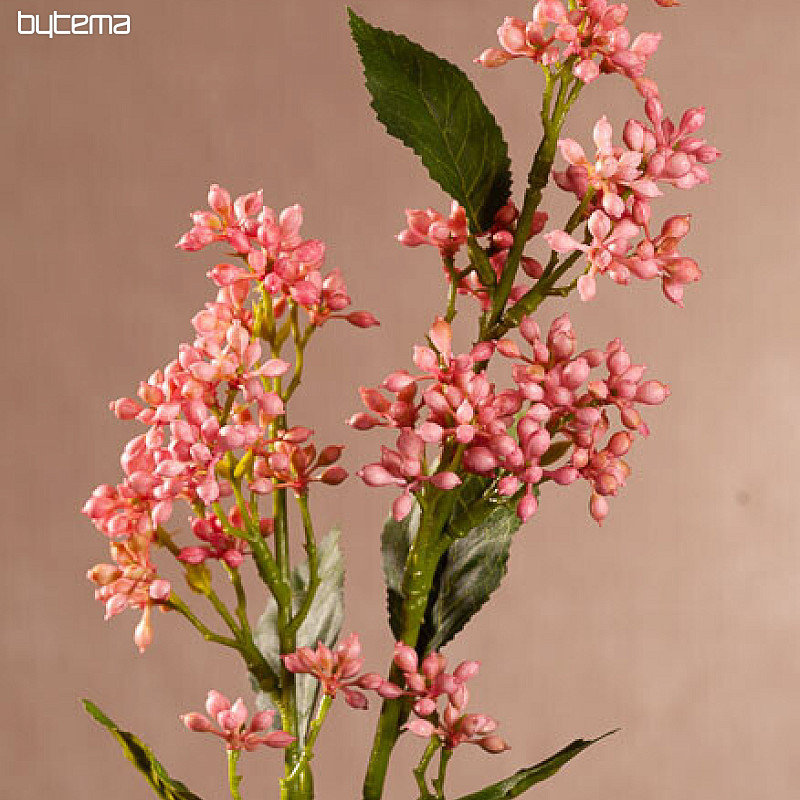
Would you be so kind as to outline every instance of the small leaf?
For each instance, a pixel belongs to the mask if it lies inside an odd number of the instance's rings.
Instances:
[[[425,628],[429,633],[422,647],[428,652],[439,650],[456,636],[485,603],[500,584],[507,571],[507,564],[513,537],[520,525],[513,502],[493,506],[484,520],[463,537],[456,540],[448,550],[438,571],[436,599],[426,613]]]
[[[434,181],[465,208],[473,233],[479,233],[491,226],[496,213],[508,200],[511,185],[510,162],[502,131],[471,81],[461,69],[401,35],[375,27],[348,9],[352,35],[360,54],[373,109],[390,134],[399,139],[419,156]]]
[[[576,740],[551,757],[531,767],[520,770],[508,778],[491,785],[479,791],[459,798],[459,800],[506,800],[517,797],[533,786],[553,776],[569,761],[592,745],[611,735],[617,731],[611,731],[593,740]]]
[[[193,793],[181,782],[170,777],[164,768],[155,757],[150,749],[133,734],[122,730],[91,701],[84,699],[83,704],[87,712],[99,723],[109,730],[122,747],[126,756],[143,775],[157,796],[163,800],[201,800],[198,796]]]
[[[335,529],[327,534],[318,545],[319,584],[309,613],[297,632],[297,646],[315,647],[319,640],[329,647],[334,646],[340,633],[344,615],[344,563],[339,545],[340,531]],[[277,674],[281,672],[280,648],[277,627],[277,603],[271,597],[254,630],[254,640],[263,656]],[[298,674],[296,678],[298,722],[300,737],[304,741],[317,701],[319,686],[318,680],[309,675]],[[292,571],[291,580],[294,611],[298,609],[306,593],[309,582],[308,562],[304,562]],[[275,708],[268,693],[257,692],[257,705],[262,710]],[[279,714],[274,722],[279,725]]]
[[[381,548],[383,567],[387,590],[387,607],[390,628],[396,640],[402,639],[404,597],[402,587],[404,572],[411,544],[418,530],[420,518],[420,508],[416,500],[412,510],[405,519],[399,522],[390,517],[384,525],[381,540]]]

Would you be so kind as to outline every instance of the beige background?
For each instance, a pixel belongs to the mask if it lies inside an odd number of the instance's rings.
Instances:
[[[90,1],[58,6],[61,11],[130,12],[134,31],[129,37],[20,37],[16,32],[15,9],[48,14],[51,2],[2,3],[1,18],[4,275],[0,321],[3,342],[2,711],[0,758],[3,797],[144,799],[149,792],[103,732],[82,715],[77,698],[88,695],[153,745],[169,767],[208,800],[225,796],[218,743],[183,732],[176,714],[199,706],[209,685],[231,692],[247,688],[232,659],[198,643],[173,616],[157,619],[156,642],[144,658],[132,647],[133,614],[105,625],[82,574],[104,555],[105,542],[77,512],[90,488],[118,476],[117,453],[134,429],[107,414],[106,400],[129,392],[189,334],[189,318],[211,291],[203,276],[214,255],[186,256],[171,247],[212,179],[240,192],[263,185],[268,202],[279,207],[300,200],[307,211],[306,233],[331,242],[329,266],[343,266],[357,307],[375,310],[384,327],[368,333],[332,326],[312,349],[309,380],[294,415],[315,425],[322,439],[346,442],[351,467],[374,457],[381,434],[353,434],[341,421],[359,407],[356,388],[410,362],[410,351],[442,303],[435,254],[395,246],[404,206],[444,205],[420,166],[373,121],[339,2]],[[743,1],[691,0],[675,13],[635,0],[632,28],[665,30],[665,45],[651,65],[672,110],[707,102],[709,138],[726,153],[711,184],[669,205],[694,210],[696,229],[686,246],[707,273],[682,312],[663,302],[655,285],[623,290],[603,282],[599,302],[587,308],[568,302],[587,345],[617,334],[674,389],[670,403],[648,415],[655,433],[634,455],[635,475],[601,532],[587,519],[585,487],[545,492],[542,511],[516,540],[511,575],[490,608],[452,648],[453,657],[478,654],[485,666],[474,684],[474,707],[497,715],[514,749],[503,757],[459,754],[452,768],[453,796],[545,756],[576,736],[624,729],[537,791],[542,800],[786,799],[797,796],[800,713],[800,534],[797,509],[798,389],[797,151],[800,6],[779,0],[760,10]],[[537,72],[521,62],[491,74],[469,63],[488,44],[503,13],[528,14],[527,1],[410,0],[362,3],[357,8],[466,65],[504,126],[521,171],[536,137]],[[349,482],[342,491],[319,491],[315,507],[324,523],[342,522],[349,565],[347,629],[362,632],[370,665],[382,669],[390,652],[378,566],[378,532],[390,495]],[[355,800],[375,711],[360,715],[341,706],[321,739],[317,762],[321,800]],[[641,107],[622,81],[604,81],[582,98],[569,130],[585,142],[596,117],[606,109],[618,125]],[[247,757],[245,797],[272,797],[276,756]],[[407,742],[393,776],[391,800],[412,798],[403,764],[420,748]]]

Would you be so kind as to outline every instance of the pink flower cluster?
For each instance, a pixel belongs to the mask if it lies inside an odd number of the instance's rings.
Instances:
[[[151,609],[154,605],[166,611],[164,603],[168,600],[171,590],[169,581],[158,578],[156,571],[149,558],[149,538],[136,535],[123,542],[115,542],[110,546],[114,564],[97,564],[87,572],[87,578],[97,585],[95,598],[105,604],[105,619],[107,620],[128,608],[142,610],[141,619],[135,630],[134,642],[142,653],[152,641]]]
[[[645,436],[648,432],[636,404],[661,404],[670,392],[660,381],[644,381],[645,366],[634,365],[618,338],[608,343],[605,350],[593,349],[577,353],[576,337],[567,314],[554,320],[544,340],[535,320],[524,318],[519,331],[532,352],[527,356],[511,338],[478,343],[469,354],[453,355],[450,325],[438,318],[428,334],[432,347],[415,347],[414,361],[421,374],[412,375],[403,370],[389,374],[379,389],[361,388],[361,395],[368,411],[353,415],[348,423],[362,431],[379,425],[399,429],[396,451],[383,446],[380,460],[366,465],[357,473],[369,487],[394,486],[403,490],[392,506],[395,519],[404,519],[413,507],[412,495],[429,483],[441,490],[450,490],[461,482],[455,471],[460,465],[469,472],[492,480],[492,493],[499,502],[514,497],[518,517],[525,522],[537,511],[538,486],[546,480],[565,486],[583,477],[591,487],[590,514],[600,524],[608,513],[607,497],[616,495],[631,471],[624,459],[637,432]],[[498,391],[486,374],[485,363],[496,354],[512,362],[513,388]],[[607,438],[611,424],[608,411],[616,408],[623,428]],[[607,376],[592,380],[591,370],[605,365]],[[436,446],[437,456],[428,457],[426,446]]]
[[[274,295],[270,289],[248,304],[252,281],[230,277],[240,268],[220,264],[209,273],[218,287],[217,296],[192,318],[195,341],[179,345],[177,357],[140,384],[137,397],[122,397],[109,405],[119,419],[141,421],[148,429],[127,442],[120,461],[125,476],[118,485],[99,485],[82,509],[100,531],[119,544],[135,540],[136,554],[154,575],[149,553],[159,527],[169,523],[176,501],[187,501],[197,516],[191,527],[200,544],[181,549],[179,559],[193,565],[214,557],[236,568],[249,552],[243,540],[247,525],[237,504],[222,513],[219,504],[233,495],[231,463],[243,465],[235,479],[254,494],[265,494],[277,488],[290,488],[298,495],[306,493],[312,481],[337,486],[348,474],[338,463],[343,448],[335,444],[319,450],[310,440],[314,431],[300,425],[287,430],[273,424],[285,413],[279,379],[291,368],[288,362],[264,352],[262,318],[269,315],[274,320],[289,306],[305,306],[316,326],[350,302],[337,273],[320,280],[321,296],[310,303],[299,278]],[[276,220],[262,208],[260,193],[244,196],[231,205],[227,193],[214,185],[208,197],[214,214],[195,215],[195,229],[182,240],[185,249],[197,249],[212,241],[225,240],[243,250],[245,237],[256,236],[272,247],[263,279],[269,282],[279,262],[294,265],[313,285],[322,262],[323,244],[299,237],[300,212],[297,207]],[[363,327],[374,324],[359,311],[352,323]],[[101,599],[125,594],[104,586]],[[112,547],[112,556],[127,559],[125,547]],[[136,607],[150,608],[137,589]],[[125,559],[118,564],[123,572],[131,567]],[[254,227],[253,214],[259,214],[260,226]],[[136,642],[149,642],[149,636],[142,634]],[[271,532],[265,521],[261,533]],[[267,252],[266,244],[258,252]]]
[[[243,265],[219,264],[208,273],[218,286],[246,294],[256,283],[272,296],[274,319],[280,319],[291,304],[302,307],[308,314],[313,325],[320,325],[332,318],[341,318],[358,327],[368,327],[379,324],[373,315],[365,311],[342,313],[352,302],[339,269],[323,277],[321,270],[324,264],[325,244],[319,240],[302,238],[299,231],[304,217],[301,206],[295,205],[278,213],[263,204],[263,192],[259,191],[243,195],[232,201],[231,194],[216,184],[211,185],[208,196],[209,211],[196,211],[191,214],[193,227],[180,238],[176,246],[186,251],[197,251],[214,242],[227,242],[243,260]]]
[[[568,164],[566,171],[554,175],[556,182],[563,190],[572,192],[581,200],[591,190],[591,215],[588,226],[591,238],[588,244],[580,242],[562,230],[555,230],[544,236],[552,249],[560,253],[585,252],[589,263],[588,271],[577,281],[582,300],[590,300],[596,295],[596,275],[606,274],[619,285],[628,285],[632,276],[644,280],[660,278],[665,297],[682,306],[685,286],[702,277],[697,262],[678,253],[679,244],[690,230],[690,217],[686,215],[669,217],[656,235],[651,229],[652,199],[663,194],[659,184],[687,190],[710,180],[706,166],[719,158],[720,152],[696,135],[705,120],[705,108],[689,108],[677,125],[665,116],[661,101],[656,97],[647,99],[645,108],[650,127],[632,118],[626,123],[623,136],[625,147],[614,146],[612,126],[603,116],[594,127],[595,157],[591,162],[578,142],[568,138],[559,140],[560,152]]]
[[[642,33],[634,38],[624,24],[628,15],[628,5],[611,3],[606,0],[579,0],[568,10],[560,0],[539,0],[535,3],[531,22],[514,17],[507,17],[497,31],[501,48],[488,48],[475,61],[487,67],[499,67],[516,58],[526,58],[546,66],[573,60],[572,73],[585,84],[592,82],[602,73],[619,73],[632,80],[642,95],[647,96],[657,93],[656,85],[644,76],[648,59],[656,52],[662,37],[657,33]],[[667,5],[666,0],[661,0],[660,5]]]
[[[454,200],[449,218],[444,218],[442,214],[434,209],[406,209],[407,228],[395,237],[400,243],[410,247],[428,245],[437,247],[443,259],[448,280],[457,282],[459,293],[475,297],[485,312],[491,305],[491,296],[475,271],[467,270],[460,273],[455,264],[451,267],[446,261],[455,258],[467,242],[468,236],[466,211]],[[502,275],[516,231],[519,212],[512,200],[497,212],[491,227],[477,238],[486,249],[491,267],[498,278]],[[543,272],[543,266],[537,259],[523,255],[521,262],[522,269],[530,277],[539,279]],[[527,239],[541,233],[548,218],[545,212],[535,212]],[[517,300],[527,289],[522,286],[514,286],[510,295],[512,302]]]
[[[246,725],[249,714],[243,700],[239,697],[232,705],[229,699],[216,690],[209,690],[205,706],[208,716],[197,712],[191,712],[180,716],[185,726],[193,732],[210,733],[219,737],[225,741],[227,750],[236,751],[244,750],[253,751],[259,746],[283,749],[292,744],[297,738],[281,730],[271,731],[275,712],[271,710],[256,713],[248,725]]]
[[[464,661],[450,674],[446,672],[447,663],[445,657],[438,653],[428,654],[420,664],[417,654],[413,648],[399,642],[395,646],[394,664],[402,672],[405,684],[403,694],[413,698],[412,709],[417,718],[407,723],[404,728],[423,738],[438,737],[444,747],[451,750],[464,743],[478,745],[487,752],[495,754],[509,749],[507,743],[496,734],[497,722],[487,715],[465,712],[470,697],[466,682],[478,674],[479,666],[477,661]],[[440,698],[445,700],[444,710],[440,713],[438,705]]]
[[[364,664],[364,659],[361,654],[361,646],[358,634],[354,633],[347,637],[332,650],[323,643],[318,641],[316,649],[301,647],[294,653],[282,656],[285,668],[294,674],[310,674],[321,683],[324,693],[334,699],[340,690],[349,706],[361,710],[368,708],[367,698],[361,689],[374,690],[385,682],[376,673],[369,673],[359,676]]]

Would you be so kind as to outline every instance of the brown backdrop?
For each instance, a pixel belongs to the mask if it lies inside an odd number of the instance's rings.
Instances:
[[[311,421],[323,439],[346,442],[350,466],[372,458],[381,436],[349,432],[341,421],[359,407],[355,388],[409,362],[410,351],[442,303],[434,254],[404,250],[393,242],[405,206],[442,205],[442,198],[409,153],[385,136],[369,110],[340,2],[85,1],[60,10],[131,13],[130,37],[24,37],[16,35],[16,4],[4,2],[1,19],[4,284],[2,307],[4,382],[2,589],[3,643],[0,772],[7,797],[144,798],[149,791],[107,738],[79,709],[78,698],[88,694],[151,744],[170,768],[206,798],[223,797],[223,760],[218,743],[184,733],[176,714],[200,706],[206,689],[247,690],[232,659],[198,643],[173,616],[156,619],[156,642],[144,658],[132,647],[133,614],[105,624],[82,573],[104,555],[105,542],[77,512],[92,486],[118,476],[117,452],[133,430],[107,414],[106,399],[128,393],[189,334],[188,319],[210,293],[203,276],[212,255],[188,256],[171,248],[212,179],[241,192],[263,185],[270,205],[305,204],[307,233],[330,241],[330,265],[344,267],[357,307],[374,309],[384,324],[377,332],[331,329],[314,346],[296,417]],[[541,512],[516,540],[511,574],[490,608],[451,649],[453,657],[478,654],[485,665],[473,688],[476,707],[497,715],[514,749],[502,757],[458,756],[452,770],[453,795],[545,756],[572,738],[621,726],[621,733],[581,758],[537,793],[542,800],[794,797],[798,781],[800,611],[796,468],[798,452],[797,186],[797,3],[780,0],[757,12],[745,1],[695,0],[673,13],[637,0],[633,28],[665,30],[665,45],[652,64],[672,110],[704,102],[711,108],[707,134],[725,153],[712,184],[672,203],[695,212],[696,229],[687,245],[707,273],[682,312],[662,300],[655,285],[621,290],[604,281],[597,304],[568,303],[587,345],[618,333],[674,390],[668,405],[649,414],[655,435],[634,456],[635,475],[601,532],[587,519],[585,487],[546,492]],[[536,136],[537,74],[524,63],[487,73],[469,63],[489,43],[502,13],[528,14],[528,2],[357,2],[358,9],[465,64],[503,123],[517,159],[527,159]],[[362,632],[370,664],[380,668],[390,653],[378,564],[378,533],[390,495],[350,482],[340,491],[319,491],[315,506],[324,523],[342,522],[349,567],[347,629]],[[354,800],[374,716],[337,708],[320,744],[317,764],[322,800]],[[569,129],[585,142],[596,116],[608,109],[616,125],[641,108],[624,82],[607,81],[585,94]],[[274,774],[275,754],[246,758],[246,797],[275,797],[255,781]],[[419,747],[405,744],[389,795],[394,800],[412,797],[403,765]],[[53,4],[26,0],[24,11],[48,14]]]

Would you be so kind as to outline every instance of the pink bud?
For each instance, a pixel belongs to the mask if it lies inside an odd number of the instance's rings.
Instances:
[[[197,732],[210,732],[213,728],[211,722],[203,715],[195,712],[191,712],[180,716],[180,718],[183,723],[190,731]]]
[[[261,732],[269,729],[272,725],[275,714],[274,710],[267,710],[256,713],[251,720],[248,730],[251,732]]]
[[[392,508],[393,518],[399,522],[406,518],[411,511],[413,504],[413,498],[408,494],[402,494],[393,503]]]
[[[348,476],[348,472],[340,466],[332,466],[323,472],[320,479],[322,483],[333,486],[341,484]]]
[[[616,457],[621,457],[627,454],[631,447],[633,440],[631,434],[625,431],[619,431],[612,436],[607,446],[608,450]]]
[[[435,730],[433,724],[425,720],[417,719],[407,723],[404,727],[414,734],[422,738],[429,738],[434,734]]]
[[[380,325],[380,323],[374,315],[367,311],[357,311],[349,313],[346,317],[346,319],[350,324],[360,328],[367,328]]]
[[[212,689],[208,692],[205,706],[206,710],[210,716],[215,718],[221,713],[230,709],[230,701],[220,692]]]
[[[413,709],[416,714],[421,717],[428,717],[436,711],[436,702],[429,698],[424,698],[419,700],[414,704]]]
[[[395,685],[385,680],[377,689],[377,693],[383,698],[389,700],[397,699],[404,695],[404,691]]]
[[[152,625],[150,619],[150,608],[148,605],[143,611],[142,616],[136,627],[134,634],[134,642],[138,648],[140,653],[144,653],[147,648],[152,642],[153,636]]]
[[[209,189],[208,200],[209,207],[223,216],[229,213],[231,208],[231,198],[228,192],[217,184],[212,184]]]
[[[294,742],[295,742],[297,738],[286,732],[278,730],[270,733],[264,737],[263,742],[265,745],[273,748],[282,749],[286,748]]]
[[[110,403],[110,408],[117,418],[121,420],[131,420],[135,418],[137,414],[141,412],[144,408],[138,402],[130,398],[121,398]]]
[[[360,688],[373,691],[379,690],[385,681],[378,673],[368,673],[363,675],[357,680],[357,684]]]
[[[609,505],[607,499],[594,492],[593,492],[590,499],[589,508],[591,517],[601,525],[603,521],[609,513]]]
[[[482,738],[477,742],[483,750],[490,753],[497,754],[510,749],[510,746],[499,736],[494,735]]]
[[[438,488],[445,491],[450,490],[458,486],[462,483],[461,479],[454,472],[440,472],[431,477],[431,483]]]
[[[669,387],[661,382],[653,380],[654,381],[648,381],[640,385],[636,390],[635,399],[639,402],[650,405],[657,405],[662,403],[666,400],[670,393]]]
[[[527,522],[535,513],[538,507],[538,502],[536,497],[532,494],[527,494],[521,498],[517,506],[517,515],[523,523]]]
[[[481,53],[478,57],[474,59],[474,62],[488,68],[497,68],[507,63],[513,57],[503,50],[496,48],[488,48]]]
[[[379,464],[371,464],[366,466],[356,474],[362,479],[365,484],[371,487],[380,487],[392,485],[402,485],[403,481],[393,475],[384,467]]]
[[[416,652],[413,647],[410,647],[402,642],[398,642],[394,647],[394,662],[397,668],[405,672],[416,672],[419,663]]]
[[[480,664],[478,661],[465,661],[458,666],[454,672],[454,676],[460,680],[465,681],[469,680],[476,676],[479,672]]]

